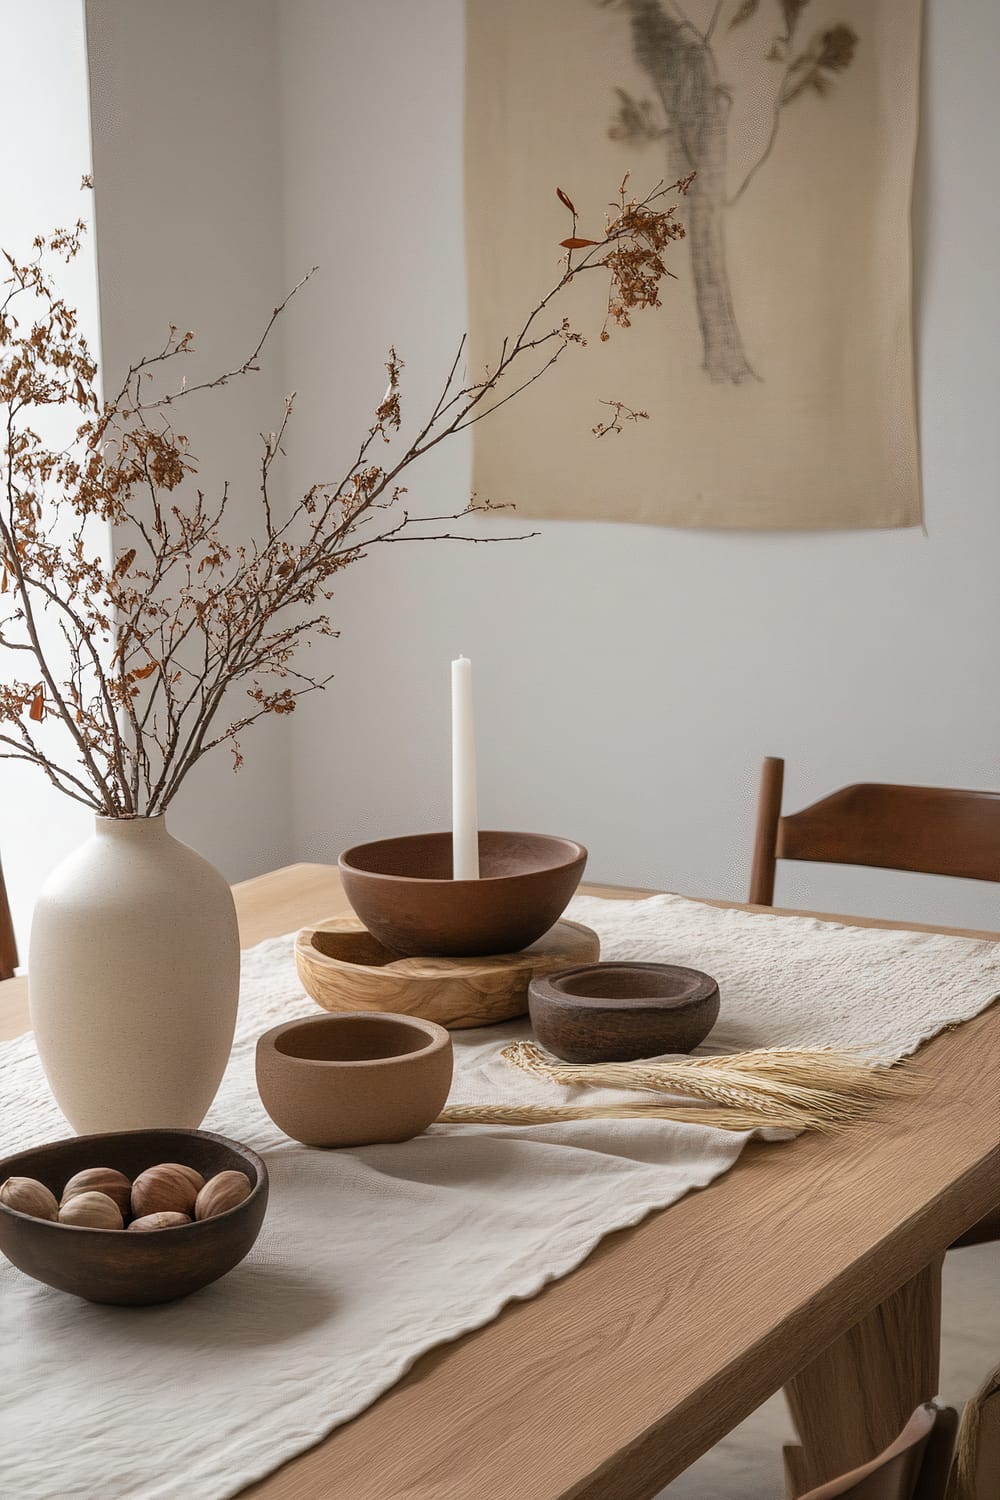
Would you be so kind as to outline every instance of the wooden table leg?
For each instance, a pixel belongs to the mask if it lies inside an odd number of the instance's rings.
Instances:
[[[820,1354],[784,1387],[801,1446],[784,1449],[787,1495],[794,1497],[870,1460],[896,1438],[917,1405],[936,1396],[939,1375],[941,1256]]]

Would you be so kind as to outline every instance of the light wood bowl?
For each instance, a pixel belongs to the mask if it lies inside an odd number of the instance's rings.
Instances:
[[[514,954],[471,958],[407,957],[382,946],[357,918],[341,916],[300,931],[295,948],[297,970],[305,990],[323,1009],[333,1012],[375,1011],[417,1016],[453,1030],[495,1024],[526,1013],[528,986],[533,976],[596,961],[601,950],[597,934],[581,924],[562,919],[531,947]]]

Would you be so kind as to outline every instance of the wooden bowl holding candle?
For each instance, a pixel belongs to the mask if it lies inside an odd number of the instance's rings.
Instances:
[[[452,836],[450,831],[390,838],[355,846],[340,856],[339,865],[347,898],[367,928],[382,945],[404,956],[482,956],[519,952],[542,936],[558,920],[579,884],[588,855],[584,846],[572,840],[541,834],[481,830],[478,835],[480,878],[463,880],[452,879]]]

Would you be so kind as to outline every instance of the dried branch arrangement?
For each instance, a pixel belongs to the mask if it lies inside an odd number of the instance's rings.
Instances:
[[[629,198],[626,178],[596,237],[581,237],[574,204],[558,190],[573,225],[555,282],[498,350],[496,362],[470,383],[463,370],[463,338],[433,410],[404,434],[399,355],[390,349],[386,392],[342,477],[317,483],[287,505],[272,493],[294,403],[288,397],[278,428],[262,440],[257,531],[235,544],[225,539],[229,486],[211,501],[196,484],[197,463],[174,415],[188,397],[252,374],[287,301],[275,309],[249,356],[233,369],[191,385],[176,376],[194,338],[172,326],[162,348],[133,362],[116,393],[98,398],[96,366],[74,312],[59,295],[49,265],[78,254],[84,225],[38,237],[27,261],[4,251],[8,272],[0,308],[0,405],[4,427],[0,504],[0,648],[17,655],[12,675],[0,675],[0,756],[37,764],[57,788],[103,815],[124,818],[159,815],[202,755],[225,744],[241,764],[240,735],[260,717],[292,712],[299,697],[326,684],[303,669],[299,650],[315,635],[334,635],[328,611],[336,575],[376,547],[412,540],[497,540],[450,529],[462,517],[491,507],[473,497],[466,509],[444,516],[413,515],[404,503],[406,471],[429,451],[520,395],[585,337],[556,311],[561,293],[584,272],[602,271],[609,284],[602,340],[640,309],[659,306],[665,251],[684,231],[674,215],[685,181]],[[80,422],[68,447],[52,448],[37,431],[53,407],[74,408]],[[61,720],[69,754],[54,758],[44,723]],[[242,713],[223,710],[235,688],[247,695]],[[114,544],[110,562],[100,544],[110,524]],[[620,420],[643,416],[611,402]]]

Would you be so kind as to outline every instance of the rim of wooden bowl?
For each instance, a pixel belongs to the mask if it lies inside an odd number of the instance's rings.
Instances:
[[[261,1035],[257,1044],[257,1052],[269,1051],[281,1057],[283,1062],[308,1068],[345,1069],[402,1066],[435,1052],[452,1048],[451,1033],[438,1023],[409,1013],[361,1010],[330,1012],[318,1016],[294,1019],[280,1024]],[[427,1038],[427,1044],[410,1052],[363,1059],[331,1059],[305,1058],[280,1050],[277,1044],[280,1038],[287,1033],[308,1028],[331,1027],[346,1021],[389,1022],[423,1033]]]
[[[416,876],[371,870],[353,863],[352,859],[361,851],[382,845],[424,841],[433,838],[451,838],[450,830],[437,830],[424,833],[394,836],[368,841],[354,845],[339,856],[338,865],[352,874],[374,880],[399,881],[428,886],[468,885],[480,888],[494,886],[564,869],[588,857],[588,849],[577,841],[563,836],[512,830],[480,830],[480,836],[494,836],[563,845],[567,852],[566,858],[533,869],[496,876],[486,876],[466,881],[443,877]]]
[[[719,995],[719,985],[712,975],[689,966],[638,960],[617,960],[609,959],[575,966],[535,976],[529,985],[529,1000],[535,993],[548,999],[565,1004],[567,1008],[598,1009],[625,1007],[633,1011],[647,1010],[655,1012],[673,1013],[700,1006]],[[686,975],[700,983],[693,994],[673,998],[662,994],[639,994],[617,997],[564,989],[566,982],[591,974],[606,974],[611,970],[639,973]]]
[[[191,1234],[242,1210],[268,1189],[268,1171],[263,1159],[250,1147],[218,1133],[177,1127],[150,1127],[146,1129],[96,1133],[62,1138],[12,1153],[0,1161],[0,1185],[11,1175],[31,1175],[23,1172],[11,1173],[9,1164],[37,1154],[50,1152],[61,1146],[79,1142],[92,1142],[98,1146],[103,1142],[150,1135],[171,1135],[181,1140],[194,1138],[208,1140],[232,1150],[255,1168],[256,1179],[247,1198],[232,1208],[210,1218],[156,1230],[157,1234]],[[106,1229],[42,1219],[22,1212],[0,1202],[0,1212],[32,1223],[49,1225],[52,1229],[127,1239],[128,1230]]]

